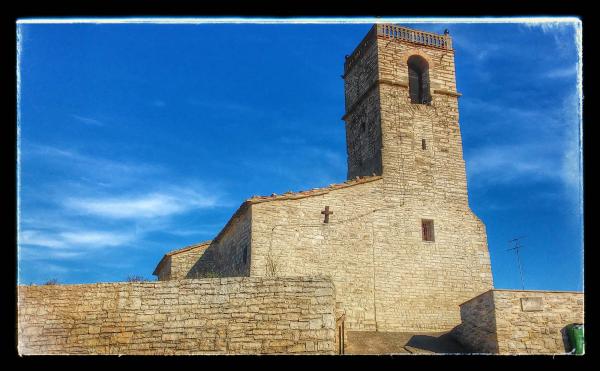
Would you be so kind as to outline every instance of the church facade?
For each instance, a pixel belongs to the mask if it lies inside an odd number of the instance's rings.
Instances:
[[[345,121],[348,162],[348,181],[306,191],[251,198],[245,201],[213,240],[166,254],[153,272],[161,280],[221,277],[287,277],[325,275],[330,277],[335,287],[336,309],[345,315],[346,329],[357,331],[448,331],[461,323],[460,304],[494,288],[485,225],[469,208],[465,166],[462,150],[453,48],[450,34],[439,35],[386,24],[376,24],[345,60],[343,79],[345,83]]]

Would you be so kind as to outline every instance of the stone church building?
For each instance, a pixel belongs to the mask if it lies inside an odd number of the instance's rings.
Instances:
[[[493,288],[485,226],[469,208],[466,175],[460,133],[454,57],[450,36],[416,32],[388,25],[379,25],[371,30],[344,63],[345,96],[345,120],[348,163],[347,182],[309,191],[250,198],[243,203],[214,240],[167,254],[153,273],[161,280],[218,276],[301,276],[322,274],[330,275],[335,285],[338,305],[346,314],[347,329],[382,331],[448,330],[460,323],[459,304]]]
[[[578,293],[494,290],[485,224],[470,209],[459,119],[457,83],[455,73],[455,54],[449,32],[440,35],[388,24],[375,24],[344,62],[345,122],[347,148],[347,181],[322,188],[246,199],[214,239],[167,253],[153,270],[160,282],[136,286],[110,286],[115,309],[134,312],[132,323],[121,324],[130,337],[111,335],[90,347],[96,352],[105,353],[223,352],[276,353],[303,352],[344,353],[345,332],[417,333],[453,331],[460,342],[474,350],[492,353],[564,353],[564,325],[583,320],[583,295]],[[214,323],[214,338],[208,343],[189,342],[208,333],[205,314],[214,305],[229,305],[238,287],[251,287],[261,294],[244,296],[237,307],[214,310],[220,314],[242,309],[253,312],[225,331],[221,329],[238,317],[233,315]],[[293,300],[288,298],[273,307],[265,304],[270,292],[295,293]],[[139,311],[164,324],[146,331],[139,323]],[[330,305],[323,314],[303,320],[312,310],[304,305]],[[27,288],[22,298],[36,302],[44,289]],[[147,294],[164,291],[166,299],[148,302]],[[42,348],[31,345],[40,330],[22,329],[34,334],[28,341],[34,353]],[[172,314],[175,305],[200,305]],[[280,331],[308,331],[299,335],[271,332]],[[64,297],[79,300],[70,288]],[[174,305],[158,311],[151,305]],[[274,345],[273,338],[292,342]],[[84,336],[92,336],[91,330],[81,330]],[[177,331],[164,332],[180,323]],[[93,334],[104,333],[101,325]],[[91,349],[81,345],[77,352]],[[102,293],[109,289],[103,286],[97,290]],[[309,277],[325,277],[323,282]],[[270,320],[280,321],[267,327]]]

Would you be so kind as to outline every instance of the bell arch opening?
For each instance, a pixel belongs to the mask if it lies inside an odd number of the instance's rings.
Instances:
[[[427,61],[422,56],[414,55],[408,58],[409,91],[411,103],[415,104],[430,104],[431,101],[429,74],[429,66]]]

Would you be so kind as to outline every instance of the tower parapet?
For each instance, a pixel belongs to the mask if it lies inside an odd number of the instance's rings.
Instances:
[[[434,33],[411,29],[406,27],[390,24],[375,24],[355,49],[352,54],[347,57],[344,66],[344,74],[346,74],[354,65],[357,60],[373,40],[375,36],[383,38],[400,40],[416,44],[449,50],[453,50],[452,43],[452,39],[448,33],[441,35]]]

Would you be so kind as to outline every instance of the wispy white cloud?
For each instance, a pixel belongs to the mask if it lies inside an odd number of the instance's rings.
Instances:
[[[500,134],[513,133],[511,140],[520,139],[528,132],[535,131],[535,136],[530,135],[528,141],[542,141],[547,143],[548,141],[565,143],[567,131],[573,128],[577,129],[580,115],[579,115],[577,90],[573,89],[570,93],[563,96],[562,100],[552,101],[553,105],[540,106],[540,102],[533,99],[526,100],[527,94],[522,95],[523,99],[521,102],[510,104],[500,99],[496,100],[492,98],[486,100],[469,97],[464,98],[460,103],[462,109],[478,117],[482,120],[470,129],[489,132],[500,129]]]
[[[565,205],[574,212],[578,212],[581,198],[581,173],[578,165],[579,151],[577,147],[570,147],[565,153],[562,145],[546,143],[516,143],[509,145],[490,145],[474,150],[466,159],[466,166],[470,187],[492,190],[502,187],[517,189],[528,189],[528,193],[519,199],[527,198],[534,202],[539,202]],[[514,206],[493,202],[489,205],[480,205],[480,207],[489,211],[508,210]],[[544,191],[551,185],[559,186],[552,191]]]
[[[497,139],[492,143],[483,144],[465,151],[467,170],[470,178],[474,180],[474,185],[503,184],[529,184],[533,182],[557,182],[563,185],[566,192],[572,197],[574,190],[578,190],[581,184],[581,171],[580,164],[581,154],[579,126],[580,120],[579,99],[575,91],[571,94],[565,95],[561,103],[548,109],[541,109],[537,106],[510,107],[482,101],[465,101],[467,106],[480,112],[480,117],[496,117],[495,121],[483,124],[489,127],[492,122],[505,135],[510,132],[505,141]],[[500,131],[491,131],[496,134]]]
[[[102,262],[98,263],[98,265],[105,268],[114,269],[119,269],[130,268],[134,266],[133,262],[127,261],[120,261],[118,262]]]
[[[58,273],[62,274],[67,273],[72,270],[71,269],[55,264],[48,264],[44,267],[48,272],[53,273]]]
[[[63,160],[68,159],[70,165],[80,164],[89,167],[96,172],[100,171],[111,172],[117,171],[122,172],[130,172],[137,173],[161,169],[154,165],[143,164],[141,163],[110,160],[97,156],[91,156],[83,154],[75,150],[69,149],[65,149],[51,146],[34,144],[28,143],[23,149],[24,154],[42,157],[48,159],[56,159]]]
[[[554,179],[560,179],[560,175],[556,168],[556,150],[543,144],[520,143],[511,145],[491,145],[474,150],[471,155],[467,160],[467,170],[472,178],[484,183],[508,184],[517,182],[528,183],[535,181]]]
[[[65,246],[65,241],[55,236],[50,236],[46,234],[39,231],[31,230],[23,230],[18,235],[18,239],[19,245],[27,245],[42,246],[52,248],[60,248]]]
[[[172,235],[181,236],[213,236],[217,234],[219,230],[224,225],[218,224],[212,224],[210,225],[202,225],[192,228],[183,228],[175,227],[171,226],[170,228],[165,228],[163,231]]]
[[[468,33],[457,33],[456,35],[452,35],[453,47],[458,50],[466,52],[469,56],[474,58],[477,63],[481,63],[489,57],[497,55],[499,50],[505,51],[507,48],[511,48],[513,45],[506,45],[495,42],[491,42],[482,43],[470,37]]]
[[[578,70],[578,66],[576,65],[574,66],[570,66],[559,68],[552,69],[547,71],[544,73],[544,77],[549,78],[574,78],[577,76]]]
[[[85,230],[57,231],[51,231],[29,229],[21,231],[18,237],[19,246],[37,246],[55,249],[60,249],[65,250],[86,247],[100,247],[121,246],[132,241],[135,237],[133,233],[128,233],[109,231]]]
[[[574,22],[566,23],[562,22],[524,23],[523,26],[529,29],[540,29],[544,34],[551,35],[554,41],[556,50],[559,54],[565,56],[570,54],[574,50],[574,46],[578,45],[577,40],[581,31],[581,21]],[[573,34],[573,30],[577,31]]]
[[[580,187],[582,186],[582,172],[581,163],[582,159],[581,142],[581,131],[580,133],[581,117],[580,108],[579,104],[580,98],[574,95],[570,97],[570,104],[564,104],[565,113],[568,117],[572,117],[571,125],[568,125],[564,133],[564,150],[562,154],[561,169],[561,175],[564,182],[570,190],[576,190],[581,193]]]
[[[88,125],[97,126],[104,126],[104,124],[102,121],[88,117],[86,117],[74,114],[70,114],[72,115],[70,116],[81,122]]]
[[[134,236],[132,234],[108,232],[90,231],[78,231],[76,232],[66,232],[60,233],[60,237],[67,243],[71,245],[96,246],[100,247],[111,246],[121,246],[133,240]]]
[[[58,250],[48,249],[43,246],[27,245],[23,246],[20,246],[18,252],[18,258],[21,265],[25,260],[28,265],[30,261],[43,260],[45,261],[52,260],[56,261],[61,260],[70,260],[77,259],[84,256],[84,251],[66,250]]]
[[[209,208],[217,205],[217,199],[214,195],[203,194],[191,189],[180,188],[176,188],[169,192],[160,192],[144,195],[113,197],[75,198],[69,198],[65,200],[64,206],[77,212],[93,215],[99,217],[119,219],[141,219],[163,217],[183,213],[195,209]]]
[[[73,149],[39,145],[29,143],[23,148],[30,161],[44,164],[50,168],[61,169],[65,177],[48,180],[37,186],[35,194],[27,194],[26,211],[19,220],[19,262],[77,260],[95,258],[99,262],[106,262],[103,252],[106,247],[117,248],[120,254],[138,249],[152,249],[157,247],[149,237],[156,232],[178,231],[182,227],[176,223],[179,216],[215,207],[228,205],[221,189],[212,189],[204,183],[191,178],[174,175],[167,169],[153,164],[131,160],[117,161],[98,156],[94,157]],[[208,231],[195,231],[205,240]],[[183,229],[194,230],[194,225],[187,226]]]
[[[474,150],[466,160],[469,177],[475,181],[474,185],[503,184],[530,184],[534,182],[545,182],[549,181],[562,183],[568,191],[579,187],[581,183],[581,174],[578,161],[580,154],[578,147],[572,147],[563,153],[562,149],[547,145],[523,144],[509,145],[492,145]]]
[[[573,29],[577,29],[581,27],[581,20],[572,19],[574,20],[571,22],[534,22],[522,23],[522,25],[530,29],[533,28],[538,28],[542,30],[542,32],[549,34],[566,33]]]
[[[90,156],[73,149],[67,149],[44,145],[27,143],[21,147],[21,155],[27,157],[33,161],[47,163],[54,167],[68,169],[75,179],[83,179],[87,178],[96,183],[102,183],[105,185],[111,185],[124,183],[138,179],[142,176],[148,176],[151,174],[159,174],[166,170],[162,167],[157,165],[133,161],[121,161],[111,160],[98,156]]]
[[[284,183],[291,186],[284,191],[297,191],[309,189],[315,187],[322,187],[345,180],[344,178],[336,178],[335,174],[345,174],[346,166],[345,153],[337,152],[323,146],[296,144],[289,145],[272,148],[264,148],[264,160],[258,161],[242,160],[242,164],[249,172],[258,176],[269,176],[282,179]]]

